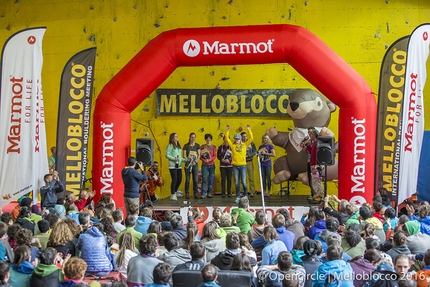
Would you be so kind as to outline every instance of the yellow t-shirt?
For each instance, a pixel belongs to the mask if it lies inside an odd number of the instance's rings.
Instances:
[[[253,142],[253,134],[251,130],[249,130],[249,135],[248,141],[244,142],[240,141],[239,145],[233,142],[229,139],[229,131],[226,131],[225,136],[228,143],[232,151],[232,165],[235,166],[245,166],[246,164],[246,150],[249,145]]]

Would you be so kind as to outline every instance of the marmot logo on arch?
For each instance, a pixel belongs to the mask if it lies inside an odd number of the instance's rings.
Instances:
[[[203,55],[216,54],[244,54],[273,53],[272,45],[275,40],[270,38],[267,42],[251,43],[253,42],[243,43],[220,43],[220,41],[214,41],[211,45],[206,41],[202,41],[203,47]],[[183,45],[183,50],[184,54],[190,57],[194,57],[200,54],[201,48],[200,44],[195,40],[191,39],[186,41]]]
[[[194,57],[197,56],[200,52],[200,45],[196,40],[192,40],[192,39],[186,41],[183,46],[183,51],[186,55],[190,57]]]

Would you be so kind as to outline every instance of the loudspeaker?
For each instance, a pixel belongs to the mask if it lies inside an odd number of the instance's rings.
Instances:
[[[321,136],[317,138],[317,153],[316,157],[317,159],[317,163],[320,165],[324,165],[329,166],[334,165],[335,161],[335,142],[334,137],[325,136]]]
[[[149,138],[139,138],[137,139],[136,140],[136,157],[137,161],[141,161],[144,167],[145,166],[151,166],[153,165],[154,157],[154,143],[153,139]]]

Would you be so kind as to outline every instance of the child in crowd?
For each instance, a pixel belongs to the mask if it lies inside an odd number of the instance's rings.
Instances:
[[[212,264],[208,264],[203,268],[201,272],[203,281],[204,282],[197,286],[200,287],[222,287],[216,283],[216,281],[218,276],[218,272],[216,267]]]
[[[154,283],[147,284],[144,286],[149,287],[170,287],[169,283],[172,277],[172,269],[170,265],[166,263],[159,263],[159,264],[155,266],[153,273]]]
[[[0,261],[0,287],[11,287],[11,286],[8,282],[10,275],[9,268],[8,264],[2,261]]]
[[[247,197],[240,198],[237,207],[214,208],[212,213],[213,221],[196,206],[188,212],[188,220],[179,213],[164,211],[165,222],[152,219],[153,209],[143,208],[139,218],[139,206],[135,204],[130,205],[130,214],[125,219],[121,207],[116,209],[109,196],[105,196],[100,202],[96,202],[96,215],[77,210],[71,196],[67,203],[61,198],[52,208],[43,210],[43,219],[35,220],[30,210],[32,200],[24,197],[16,211],[21,214],[14,224],[11,214],[6,212],[1,215],[0,230],[0,286],[87,286],[82,280],[86,272],[104,276],[112,269],[111,262],[120,273],[122,283],[161,287],[172,283],[172,271],[175,266],[179,266],[178,270],[191,270],[200,271],[204,282],[200,286],[217,286],[218,270],[236,270],[261,274],[263,268],[278,272],[279,266],[294,266],[280,270],[284,277],[288,277],[292,280],[279,280],[275,286],[308,287],[315,285],[334,285],[329,282],[302,278],[295,267],[299,264],[311,275],[319,268],[318,274],[327,274],[335,272],[336,276],[345,276],[346,272],[336,273],[342,267],[349,272],[349,263],[355,273],[364,261],[370,269],[381,270],[383,262],[397,266],[400,275],[413,271],[426,279],[419,281],[418,287],[423,287],[430,278],[430,236],[426,234],[430,227],[430,206],[425,202],[408,208],[409,215],[396,216],[396,210],[381,204],[380,197],[375,196],[373,204],[365,203],[360,208],[342,200],[335,201],[345,204],[341,207],[342,215],[322,210],[320,206],[313,206],[302,216],[302,223],[293,219],[293,210],[277,209],[269,225],[265,211],[252,209]],[[137,228],[140,217],[149,217],[148,226]],[[369,254],[376,254],[381,260],[370,260]],[[340,277],[349,286],[358,283]],[[285,254],[284,263],[279,261],[280,253]],[[62,219],[65,209],[64,204],[68,205],[66,218]],[[257,267],[257,261],[271,267]],[[60,266],[64,259],[64,279]],[[367,286],[365,281],[355,287]],[[4,268],[6,263],[10,263],[10,268]],[[344,224],[333,224],[341,220]],[[224,271],[220,278],[224,282]]]

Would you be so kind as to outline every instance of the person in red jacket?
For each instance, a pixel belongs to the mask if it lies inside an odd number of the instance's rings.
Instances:
[[[201,148],[200,158],[202,162],[202,198],[206,197],[211,198],[213,197],[213,189],[214,171],[215,167],[214,165],[214,161],[217,156],[216,146],[211,143],[212,139],[212,134],[205,134],[206,144],[200,146],[200,150]]]
[[[85,190],[81,190],[80,194],[80,198],[78,200],[74,201],[74,203],[77,207],[80,212],[83,209],[87,206],[91,204],[94,193],[90,191]]]

